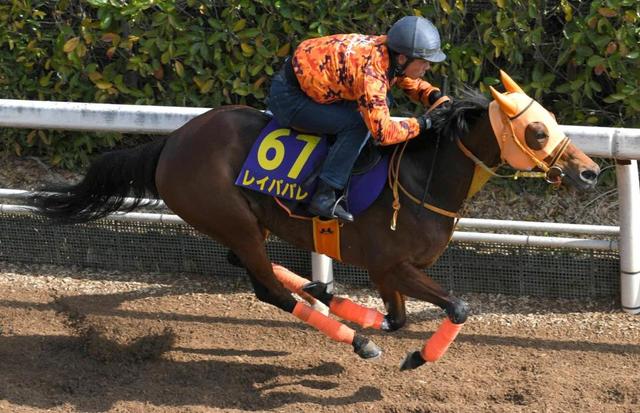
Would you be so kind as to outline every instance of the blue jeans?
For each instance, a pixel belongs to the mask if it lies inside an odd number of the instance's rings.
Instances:
[[[360,152],[366,143],[369,136],[369,131],[358,110],[356,102],[344,101],[328,104],[321,104],[314,101],[310,98],[296,85],[291,84],[282,73],[278,72],[272,79],[269,97],[269,109],[274,115],[277,121],[284,127],[291,127],[313,133],[336,135],[336,141],[330,148],[320,173],[320,178],[335,189],[344,189]]]

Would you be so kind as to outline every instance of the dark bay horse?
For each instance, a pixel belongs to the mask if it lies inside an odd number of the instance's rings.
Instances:
[[[376,357],[382,352],[375,344],[350,328],[296,300],[291,292],[296,292],[310,300],[320,300],[335,314],[362,326],[394,331],[406,323],[405,297],[409,296],[435,304],[445,310],[446,316],[441,326],[420,351],[410,352],[400,368],[414,368],[442,356],[468,316],[468,305],[447,292],[423,271],[434,263],[446,248],[454,229],[455,215],[467,197],[476,168],[498,166],[503,159],[520,169],[541,168],[552,182],[566,181],[579,189],[590,189],[596,184],[599,167],[562,135],[554,118],[502,72],[502,81],[509,93],[492,92],[495,100],[491,102],[478,92],[470,92],[450,105],[433,110],[434,128],[428,134],[409,141],[391,166],[397,173],[397,184],[385,189],[370,208],[357,217],[355,223],[342,225],[340,242],[342,261],[367,269],[371,280],[378,290],[387,310],[385,315],[328,293],[322,284],[312,283],[270,262],[265,246],[266,233],[270,232],[293,245],[309,250],[314,246],[310,221],[291,218],[271,197],[235,186],[234,182],[256,137],[269,120],[267,115],[250,107],[231,106],[209,111],[190,121],[170,135],[141,146],[103,154],[92,163],[82,182],[58,189],[62,194],[35,193],[28,202],[40,213],[59,223],[81,223],[101,218],[121,208],[125,197],[132,196],[138,201],[126,209],[135,209],[147,193],[161,198],[170,209],[195,228],[227,246],[246,268],[258,299],[291,313],[335,340],[350,344],[362,358]],[[389,229],[393,205],[400,205],[396,230]],[[418,199],[424,193],[427,204],[438,208],[424,208],[410,198]]]

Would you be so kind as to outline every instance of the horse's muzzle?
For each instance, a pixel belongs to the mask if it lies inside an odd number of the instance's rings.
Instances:
[[[591,169],[587,169],[581,170],[579,174],[579,178],[583,184],[584,184],[590,187],[594,187],[597,183],[599,174],[599,168],[595,169],[597,170]]]

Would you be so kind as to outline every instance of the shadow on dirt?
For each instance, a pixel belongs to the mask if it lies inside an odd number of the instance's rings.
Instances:
[[[371,386],[353,387],[340,391],[340,375],[346,370],[341,364],[321,362],[302,368],[289,368],[278,361],[278,357],[290,355],[289,351],[242,349],[240,342],[234,349],[211,349],[176,346],[176,334],[163,318],[171,322],[183,321],[172,314],[131,312],[117,309],[127,299],[140,298],[140,294],[90,295],[54,298],[50,304],[36,304],[38,310],[54,310],[72,336],[44,335],[0,336],[0,399],[18,405],[48,409],[70,404],[80,411],[95,412],[108,410],[118,403],[130,401],[159,406],[186,406],[201,405],[219,409],[264,410],[279,408],[294,403],[310,403],[325,406],[338,406],[382,400],[381,390]],[[225,359],[180,361],[188,354]],[[34,309],[34,304],[5,301],[2,305]],[[217,321],[243,326],[242,319],[220,317]],[[210,317],[188,317],[188,321],[208,322]],[[121,324],[125,319],[142,319],[133,326]],[[252,325],[269,325],[269,319],[254,323]],[[260,364],[251,362],[251,358],[260,358]],[[291,328],[297,323],[285,323]],[[325,392],[336,389],[332,395]]]
[[[364,385],[351,395],[340,397],[326,397],[321,391],[339,387],[339,375],[345,369],[337,363],[324,363],[302,369],[288,368],[276,362],[272,364],[254,364],[245,362],[220,361],[176,362],[164,359],[142,362],[123,360],[107,362],[95,360],[82,351],[84,344],[80,338],[53,336],[21,336],[17,337],[0,337],[0,362],[2,373],[0,398],[18,405],[49,409],[68,403],[80,411],[95,412],[107,410],[120,401],[137,401],[158,406],[185,406],[202,405],[223,409],[273,409],[293,403],[311,403],[327,406],[347,405],[361,402],[382,400],[380,389]],[[297,378],[286,385],[287,391],[280,392],[272,380],[283,376]],[[292,386],[301,390],[293,391]]]
[[[149,320],[173,322],[194,322],[210,324],[235,325],[241,327],[285,328],[315,331],[301,322],[266,319],[261,319],[166,313],[132,311],[119,308],[122,303],[136,299],[171,295],[171,293],[162,289],[153,290],[101,295],[88,295],[70,296],[54,300],[53,304],[37,304],[14,301],[0,300],[0,306],[37,309],[42,310],[53,308],[60,312],[61,306],[86,314],[141,320]],[[465,334],[464,328],[455,342],[493,347],[498,346],[513,346],[543,350],[562,350],[596,352],[618,354],[622,353],[640,354],[640,345],[561,340],[478,334]],[[350,323],[345,323],[371,338],[392,336],[398,339],[414,339],[425,340],[435,331],[422,331],[419,323],[413,323],[401,330],[391,333],[386,333],[378,330],[364,329]],[[165,342],[173,344],[173,331],[153,331],[148,334],[158,336],[159,342],[155,346],[156,352],[162,353],[168,349]],[[200,352],[223,356],[234,355],[235,350],[230,349],[220,350],[205,350],[189,349],[190,352]],[[262,357],[266,354],[261,349],[252,357]],[[278,352],[271,352],[273,356],[285,355]]]

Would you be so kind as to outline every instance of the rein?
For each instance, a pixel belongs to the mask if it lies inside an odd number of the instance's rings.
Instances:
[[[399,183],[399,173],[401,161],[408,142],[406,139],[399,150],[400,145],[396,146],[390,160],[390,164],[388,170],[388,182],[393,194],[393,201],[392,206],[394,211],[392,217],[390,227],[392,231],[396,231],[398,214],[401,207],[398,188],[411,200],[424,208],[448,217],[455,218],[459,218],[457,212],[449,211],[428,203],[424,201],[428,191],[435,166],[435,162],[437,154],[437,148],[434,157],[423,195],[422,201],[414,196]],[[427,111],[428,113],[451,99],[447,95],[441,97],[432,104]]]

